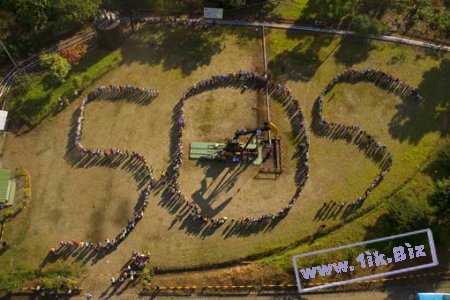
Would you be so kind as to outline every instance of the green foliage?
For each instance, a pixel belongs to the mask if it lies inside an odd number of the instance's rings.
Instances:
[[[450,178],[448,173],[450,169],[450,148],[448,144],[444,144],[439,152],[435,154],[434,159],[424,173],[421,173],[417,179],[412,182],[408,189],[401,190],[392,200],[388,205],[388,211],[390,215],[388,219],[389,228],[395,232],[401,232],[430,227],[437,228],[436,225],[450,223]],[[425,173],[432,175],[432,178]]]
[[[10,110],[14,112],[17,116],[31,125],[36,125],[53,112],[57,106],[59,98],[73,98],[74,91],[82,87],[86,87],[110,70],[118,66],[122,61],[122,57],[120,51],[113,51],[88,67],[73,74],[62,84],[56,88],[47,85],[45,76],[36,77],[29,85],[27,90],[23,92],[15,93],[8,105]],[[80,65],[84,65],[83,60],[90,60],[89,54],[80,61]]]
[[[47,23],[48,19],[47,11],[49,8],[49,0],[45,0],[41,1],[37,0],[18,0],[14,2],[15,9],[19,23],[25,26],[27,29],[32,30],[39,29]]]
[[[431,210],[423,196],[424,195],[417,194],[410,190],[406,190],[401,192],[393,198],[389,204],[388,211],[390,215],[389,221],[391,230],[395,232],[406,232],[419,229],[428,228],[430,224],[430,221],[429,217]]]
[[[65,282],[71,286],[74,286],[77,282],[73,279],[81,273],[77,266],[56,265],[45,271],[41,271],[28,269],[20,269],[13,272],[6,272],[0,269],[0,290],[10,293],[19,291],[24,285],[26,283],[30,281],[37,280],[37,284],[45,284],[46,287],[51,287],[58,283],[62,283]]]
[[[406,55],[403,51],[399,51],[394,55],[393,55],[390,62],[388,63],[392,64],[401,63],[405,61],[406,59]]]
[[[375,35],[379,35],[385,32],[385,29],[383,24],[377,20],[367,15],[362,14],[364,15],[359,15],[353,18],[351,25],[351,29],[358,33],[362,35],[368,35],[370,34]]]
[[[26,57],[45,47],[49,46],[59,39],[61,35],[73,33],[92,19],[98,11],[102,0],[79,0],[75,1],[71,0],[2,0],[0,3],[0,38],[8,47],[15,56]],[[0,62],[4,60],[4,56],[0,51]]]
[[[50,291],[52,291],[57,294],[61,295],[67,293],[68,290],[72,290],[78,286],[78,285],[77,281],[71,278],[67,278],[59,276],[55,276],[57,277],[45,277],[40,279],[37,283],[41,287],[40,292],[40,296],[44,297],[48,295]]]
[[[54,18],[56,26],[77,27],[84,24],[94,17],[98,10],[101,4],[101,0],[59,0],[53,2],[52,9],[52,15],[56,17]]]
[[[429,202],[436,210],[435,214],[437,217],[439,223],[450,223],[450,178],[445,178],[436,182],[435,186],[435,190],[433,194],[429,198]]]
[[[245,4],[245,0],[225,0],[224,2],[223,0],[225,8],[232,8],[244,5]]]
[[[431,26],[438,30],[442,35],[449,36],[450,34],[450,11],[446,11],[444,12],[436,15],[431,18]]]
[[[45,54],[40,56],[40,58],[42,65],[48,68],[50,72],[50,76],[56,81],[62,83],[66,77],[69,72],[71,67],[67,60],[61,56],[57,53],[53,53]]]
[[[105,7],[112,9],[125,10],[142,10],[165,13],[187,11],[197,10],[201,10],[204,4],[205,0],[170,0],[172,1],[164,0],[104,0],[103,3]]]
[[[7,220],[11,218],[14,214],[14,210],[10,209],[9,209],[5,212],[4,217],[3,221],[4,220]]]

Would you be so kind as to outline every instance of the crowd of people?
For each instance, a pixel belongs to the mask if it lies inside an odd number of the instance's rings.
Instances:
[[[79,295],[82,289],[78,286],[71,283],[65,281],[67,280],[62,280],[58,287],[48,287],[41,285],[37,285],[34,289],[35,293],[37,294],[38,298],[51,299],[57,299],[70,298]]]
[[[141,206],[136,209],[132,217],[128,220],[127,224],[119,234],[115,238],[107,239],[103,242],[99,241],[94,242],[77,240],[65,241],[60,242],[59,248],[50,248],[49,254],[56,256],[66,251],[72,251],[79,248],[91,250],[97,253],[105,251],[110,251],[126,238],[130,232],[134,229],[139,221],[143,218],[145,210],[148,204],[149,195],[152,189],[155,185],[155,180],[153,176],[153,168],[147,162],[144,156],[134,151],[130,151],[113,147],[104,150],[98,149],[87,149],[82,145],[81,140],[86,108],[87,104],[101,97],[123,97],[132,96],[141,99],[147,100],[157,96],[159,91],[142,88],[129,85],[117,86],[108,85],[98,87],[81,100],[79,111],[80,113],[77,119],[75,135],[74,139],[76,148],[84,155],[109,159],[113,159],[119,157],[126,159],[145,170],[146,174],[146,185],[143,192],[143,201]]]
[[[176,110],[176,146],[173,155],[173,160],[167,171],[160,177],[163,185],[168,184],[167,189],[171,196],[184,203],[188,208],[191,216],[213,226],[219,226],[230,220],[226,217],[209,218],[203,213],[199,205],[181,192],[179,181],[180,167],[183,161],[183,130],[186,124],[186,120],[184,112],[184,102],[190,98],[202,92],[220,87],[232,87],[238,89],[267,89],[268,94],[283,106],[291,122],[293,136],[297,146],[296,154],[299,161],[296,174],[297,190],[286,206],[274,213],[268,213],[253,217],[243,216],[229,221],[247,225],[280,219],[286,216],[302,193],[302,189],[309,176],[309,167],[308,163],[310,142],[306,134],[306,127],[302,109],[291,90],[279,83],[270,82],[266,76],[254,72],[240,71],[213,76],[209,79],[202,80],[190,87],[181,97]],[[66,249],[87,248],[97,252],[111,250],[125,238],[143,217],[144,211],[148,204],[148,197],[155,184],[153,176],[153,168],[149,166],[144,156],[136,152],[112,147],[106,150],[96,149],[86,149],[81,143],[81,139],[86,105],[91,102],[102,97],[114,98],[118,97],[131,96],[147,100],[158,95],[156,90],[142,88],[129,85],[119,86],[105,85],[97,88],[81,100],[80,114],[77,120],[75,138],[75,147],[84,155],[106,158],[119,156],[140,165],[147,173],[143,204],[138,208],[123,230],[113,239],[107,239],[103,242],[67,241],[61,241],[59,249],[50,248],[51,255],[57,255]],[[323,100],[325,96],[337,83],[348,80],[370,80],[379,85],[383,85],[395,92],[407,96],[412,96],[419,100],[422,98],[419,92],[396,78],[383,72],[368,68],[362,71],[358,71],[346,69],[343,73],[336,75],[330,84],[325,87],[317,100],[318,111],[319,131],[323,133],[332,131],[336,134],[346,138],[350,137],[372,155],[380,158],[383,162],[381,171],[366,190],[352,205],[360,203],[365,200],[375,187],[379,184],[390,169],[392,162],[392,156],[386,147],[365,131],[361,130],[359,126],[339,124],[325,120],[323,114]]]
[[[309,167],[308,163],[310,142],[306,134],[306,127],[302,109],[291,90],[279,83],[270,82],[266,76],[254,72],[240,71],[213,76],[209,79],[202,80],[188,88],[181,98],[177,106],[176,127],[176,146],[171,165],[161,178],[163,185],[168,184],[167,189],[171,196],[184,203],[188,208],[191,216],[213,226],[219,226],[228,221],[249,225],[283,218],[296,203],[309,176]],[[297,183],[297,190],[286,206],[274,213],[268,213],[253,217],[245,216],[230,220],[226,217],[210,218],[203,213],[199,205],[181,192],[179,181],[180,167],[183,161],[183,130],[186,124],[184,109],[185,101],[201,92],[214,89],[220,87],[232,87],[238,89],[266,89],[270,96],[283,106],[289,117],[297,147],[296,154],[299,160],[296,179]],[[135,163],[142,165],[147,174],[147,185],[144,191],[144,199],[143,204],[134,214],[122,231],[113,239],[107,239],[103,242],[62,241],[58,249],[52,248],[50,253],[56,255],[68,248],[86,247],[96,251],[103,251],[112,249],[124,239],[135,227],[142,218],[148,202],[148,197],[155,183],[153,176],[153,168],[149,166],[143,155],[114,147],[106,150],[94,149],[85,149],[81,142],[83,123],[87,104],[101,97],[122,97],[127,94],[148,99],[159,95],[156,90],[146,89],[128,85],[122,86],[113,86],[109,85],[99,87],[87,95],[81,102],[75,137],[75,145],[84,155],[105,157],[118,156],[129,159]],[[347,70],[336,76],[330,84],[325,87],[317,100],[319,116],[319,128],[322,133],[332,130],[337,134],[350,136],[374,156],[382,157],[384,163],[381,171],[366,190],[353,204],[357,204],[365,200],[372,191],[382,180],[389,170],[392,164],[392,156],[386,147],[365,131],[356,126],[350,126],[329,122],[323,118],[323,98],[337,83],[347,80],[370,80],[379,85],[384,84],[395,92],[421,99],[420,94],[409,86],[385,73],[371,69],[366,69],[362,71]]]
[[[112,85],[104,85],[97,88],[89,94],[87,98],[87,102],[92,100],[100,98],[99,97],[112,99],[117,97],[124,98],[129,97],[133,97],[133,102],[138,102],[139,100],[146,101],[155,97],[158,96],[158,91],[153,89],[148,89],[140,87],[130,85],[119,85],[118,86]]]
[[[397,95],[407,97],[412,97],[418,101],[422,101],[423,97],[420,92],[398,78],[391,75],[382,71],[371,68],[366,68],[360,71],[346,68],[342,73],[338,73],[333,79],[330,84],[325,87],[324,91],[327,92],[337,83],[345,81],[368,81],[373,83],[378,86],[385,88],[389,91],[394,93]]]
[[[115,286],[116,285],[120,285],[126,281],[126,280],[130,280],[131,282],[135,281],[136,277],[140,275],[145,267],[148,263],[150,259],[150,253],[140,253],[135,251],[131,254],[133,255],[122,269],[118,278],[111,277],[111,285]]]
[[[386,146],[377,140],[370,134],[366,131],[361,129],[359,125],[345,125],[325,120],[324,115],[323,101],[328,92],[330,92],[335,85],[341,82],[350,81],[368,81],[372,82],[376,85],[386,88],[398,95],[412,97],[418,101],[422,100],[421,93],[399,79],[384,72],[370,68],[360,71],[349,69],[345,69],[343,73],[337,74],[330,83],[322,91],[316,101],[317,111],[316,125],[318,129],[318,133],[322,135],[332,136],[336,138],[344,138],[357,144],[365,153],[378,162],[380,162],[381,168],[380,172],[361,196],[349,205],[360,205],[379,184],[389,171],[392,165],[393,158]]]
[[[194,27],[203,28],[210,24],[203,19],[184,18],[174,17],[168,17],[146,16],[137,16],[133,18],[135,19],[134,20],[140,23],[149,24],[155,24],[178,25],[182,25],[192,27]]]
[[[271,83],[266,76],[258,73],[245,71],[239,71],[213,76],[210,79],[202,80],[190,87],[181,97],[178,107],[178,115],[175,119],[178,123],[176,135],[178,137],[176,150],[174,154],[174,161],[170,169],[172,177],[168,189],[172,196],[183,202],[189,208],[190,214],[194,219],[199,219],[213,226],[219,226],[230,220],[226,217],[214,218],[208,218],[202,211],[199,205],[195,203],[189,198],[181,192],[178,180],[180,166],[183,160],[183,146],[182,142],[183,134],[183,129],[185,126],[184,102],[191,97],[204,91],[226,86],[233,87],[239,89],[268,89],[269,94],[277,101],[283,104],[289,113],[293,128],[298,128],[293,135],[303,139],[298,144],[298,151],[302,156],[300,166],[302,170],[302,179],[298,186],[296,193],[289,202],[287,206],[274,213],[268,213],[253,217],[249,216],[245,216],[235,219],[229,221],[246,224],[253,224],[284,218],[295,204],[301,193],[302,188],[308,177],[308,162],[309,140],[306,135],[306,128],[302,110],[298,102],[295,98],[291,90],[280,84]]]
[[[94,25],[98,28],[104,28],[111,24],[115,22],[119,19],[119,13],[105,10],[102,10],[99,15],[95,18],[94,23]]]

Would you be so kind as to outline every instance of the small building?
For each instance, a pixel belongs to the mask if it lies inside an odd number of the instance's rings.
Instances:
[[[8,111],[0,110],[0,131],[4,131],[6,126],[7,117],[8,115]]]
[[[0,207],[5,207],[10,206],[13,204],[15,195],[16,185],[15,181],[11,176],[11,170],[7,169],[0,169]]]

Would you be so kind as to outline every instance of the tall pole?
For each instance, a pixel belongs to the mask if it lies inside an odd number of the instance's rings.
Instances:
[[[0,39],[0,42],[3,48],[14,65],[15,67],[19,67],[18,66],[16,62],[13,58],[12,56],[2,41]]]
[[[268,78],[267,56],[266,50],[265,31],[265,27],[263,26],[261,27],[262,31],[263,53],[264,66],[264,70],[266,78]],[[269,102],[268,87],[266,84],[265,91],[266,109],[266,113],[267,123],[271,122],[270,121],[270,111]],[[271,133],[269,129],[268,133],[269,141],[270,146],[272,144],[271,137]]]

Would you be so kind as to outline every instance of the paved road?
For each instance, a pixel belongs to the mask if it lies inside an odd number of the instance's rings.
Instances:
[[[238,20],[208,20],[210,23],[226,25],[243,26],[253,26],[262,27],[262,26],[270,28],[291,30],[295,30],[318,33],[332,34],[336,35],[353,36],[360,36],[352,31],[341,30],[327,29],[305,26],[282,23],[242,21]],[[380,35],[382,36],[369,35],[369,38],[388,42],[399,43],[409,45],[450,52],[450,46],[441,45],[417,40],[406,38],[390,36]]]

